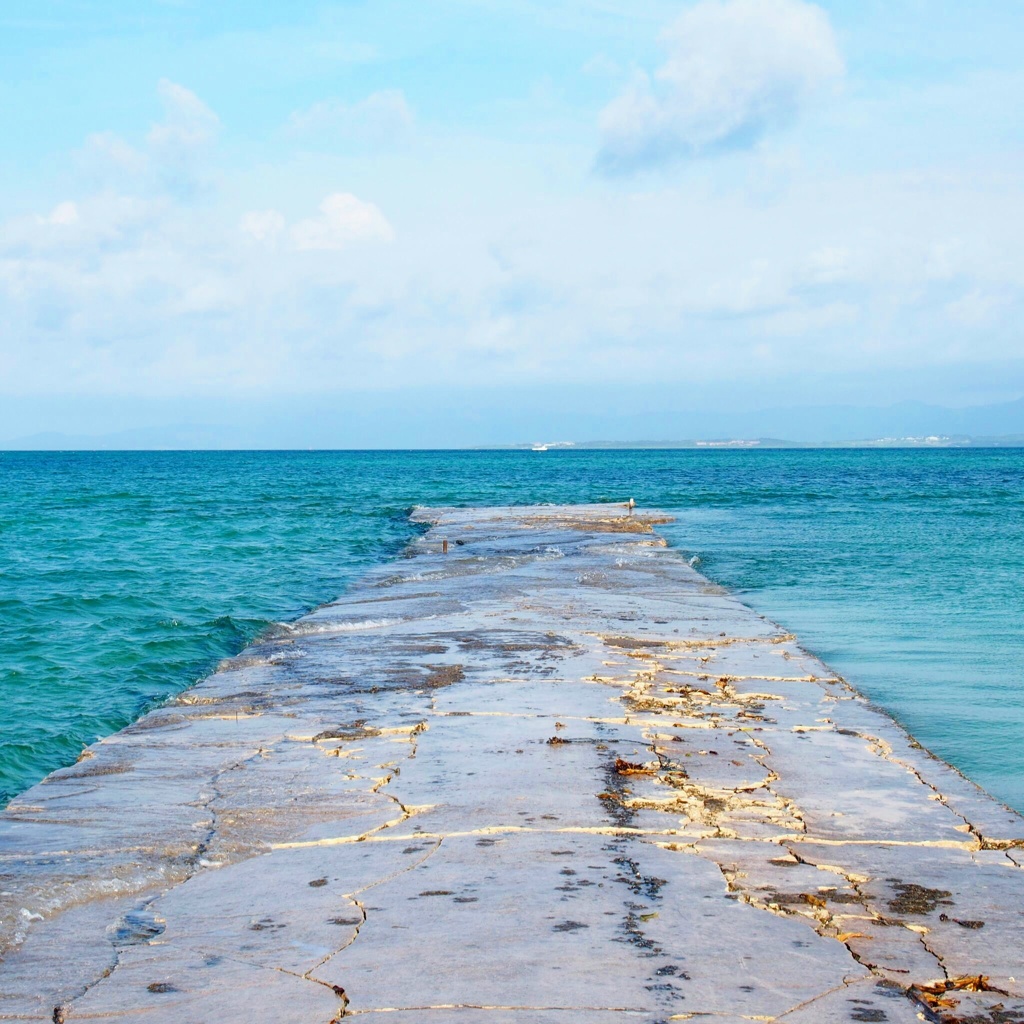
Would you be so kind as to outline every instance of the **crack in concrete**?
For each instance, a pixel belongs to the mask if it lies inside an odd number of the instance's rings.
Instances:
[[[666,848],[689,852],[709,860],[719,868],[728,890],[750,906],[784,917],[799,917],[823,937],[841,941],[854,961],[880,980],[894,985],[891,975],[899,972],[872,962],[850,944],[855,936],[842,929],[842,919],[850,915],[836,915],[829,907],[828,894],[811,893],[802,904],[778,905],[742,884],[740,870],[732,870],[701,845],[708,839],[726,838],[746,843],[768,841],[786,850],[796,863],[835,873],[854,891],[858,904],[870,920],[886,924],[898,923],[912,933],[947,982],[950,976],[941,956],[925,940],[926,929],[887,920],[872,904],[872,900],[862,887],[863,879],[839,867],[814,863],[797,852],[799,846],[807,842],[837,847],[876,844],[874,840],[823,840],[808,834],[799,807],[775,793],[771,786],[780,778],[767,762],[772,750],[764,741],[747,733],[750,743],[761,752],[751,756],[766,774],[764,780],[728,788],[707,787],[672,772],[674,765],[657,746],[658,736],[647,731],[644,737],[659,764],[658,777],[665,783],[684,790],[687,799],[679,803],[641,798],[623,802],[629,808],[682,812],[691,821],[698,821],[715,828],[715,835],[686,844],[659,843]],[[728,730],[719,713],[721,708],[735,708],[766,699],[765,695],[740,695],[732,684],[738,677],[730,675],[719,676],[715,685],[718,693],[687,687],[683,691],[668,689],[667,693],[683,695],[677,698],[651,694],[658,678],[668,674],[695,676],[709,682],[716,673],[667,669],[649,650],[627,652],[651,665],[648,669],[630,671],[631,680],[619,680],[624,700],[648,710],[675,713],[683,707],[691,714],[712,713],[712,728]],[[961,843],[945,840],[887,841],[885,845],[961,848],[972,852],[984,847],[984,838],[968,819],[950,806],[946,798],[913,767],[894,755],[892,747],[879,737],[854,730],[838,730],[831,721],[820,727],[803,726],[796,729],[840,732],[860,737],[876,755],[912,773],[971,832],[972,840]],[[729,810],[762,811],[764,821],[771,821],[768,808],[775,809],[788,803],[793,820],[799,821],[804,834],[751,840],[721,826],[720,813]],[[808,1000],[772,1019],[782,1019],[848,985],[841,986]],[[742,795],[760,791],[768,792],[778,801],[774,807],[763,801],[740,799]],[[924,1005],[913,997],[912,985],[895,983],[914,1005]],[[775,681],[833,682],[811,678]],[[704,706],[700,711],[692,707],[694,702]]]
[[[304,976],[309,980],[320,981],[310,977],[315,971],[319,970],[357,941],[361,931],[368,919],[368,911],[366,905],[356,896],[371,889],[388,882],[419,867],[433,856],[440,848],[443,840],[439,838],[431,849],[422,857],[400,870],[365,885],[343,896],[348,899],[360,910],[361,918],[350,938],[309,970]],[[355,1014],[348,1012],[348,1000],[346,996],[339,1018]]]
[[[105,979],[109,977],[120,964],[121,950],[111,942],[111,957],[107,967],[90,981],[86,982],[71,996],[66,998],[58,1005],[53,1007],[52,1016],[53,1024],[64,1024],[67,1016],[76,1001],[80,999]],[[147,906],[157,898],[154,898],[141,906]]]
[[[549,828],[514,825],[492,825],[471,829],[442,832],[422,831],[390,835],[380,835],[377,830],[356,836],[345,836],[281,844],[277,844],[274,848],[290,849],[342,845],[360,842],[374,843],[379,842],[408,843],[423,839],[439,840],[484,836],[507,835],[598,835],[642,838],[646,836],[663,836],[680,834],[672,828],[656,829],[645,829],[622,826],[569,826],[558,828]]]
[[[942,973],[942,979],[946,981],[950,980],[950,975],[942,957],[939,953],[931,948],[926,940],[925,933],[919,932],[917,934],[918,940],[927,953],[935,960]]]
[[[202,868],[215,868],[221,865],[205,861],[203,856],[210,848],[218,833],[218,821],[217,802],[225,798],[220,786],[220,780],[230,772],[236,771],[271,755],[277,748],[261,746],[255,753],[215,772],[206,786],[213,792],[198,805],[209,814],[210,822],[206,833],[187,860],[191,870],[184,878],[138,905],[137,910],[147,908],[187,882]],[[74,1004],[100,983],[113,975],[120,964],[121,954],[120,948],[112,942],[113,957],[110,965],[93,980],[83,985],[75,995],[53,1009],[53,1020],[59,1024],[73,1011]],[[269,968],[327,987],[343,998],[343,1007],[336,1019],[344,1015],[344,992],[325,982],[309,976],[339,952],[334,951],[303,975],[278,967]],[[408,734],[412,749],[407,758],[415,757],[417,749],[417,736],[428,727],[424,721],[414,726],[388,730],[386,734]],[[416,813],[391,794],[384,793],[398,805],[403,814],[392,822],[399,825]],[[378,793],[400,773],[397,766],[371,787],[371,792]],[[354,840],[357,841],[392,823],[386,823]],[[360,908],[365,924],[365,909],[352,895],[350,898]],[[289,848],[289,844],[270,844],[270,848]],[[358,927],[355,934],[341,949],[351,943],[358,934]],[[239,960],[251,966],[263,966]],[[279,742],[287,741],[287,737],[281,736]],[[382,729],[378,734],[386,735]]]
[[[432,848],[421,857],[399,870],[345,894],[343,898],[350,900],[358,909],[361,918],[350,937],[303,974],[303,978],[332,988],[343,1000],[341,1009],[335,1020],[349,1016],[348,1009],[349,1001],[343,990],[311,976],[356,942],[369,917],[366,904],[357,897],[361,894],[416,869],[432,857],[441,847],[444,837],[438,837]],[[427,723],[422,721],[406,730],[391,730],[392,733],[407,732],[411,748],[405,760],[413,760],[418,752],[418,736],[427,730]],[[408,806],[393,794],[383,793],[388,798],[395,802],[403,814],[393,824],[398,825],[408,821],[418,810]],[[372,786],[372,792],[379,793],[400,775],[400,766],[394,765],[392,771]],[[363,842],[369,840],[388,827],[392,827],[391,822],[367,831],[353,838],[353,842]]]
[[[560,1005],[534,1006],[524,1005],[500,1005],[461,1003],[448,1004],[415,1005],[351,1010],[346,1013],[347,1018],[377,1014],[387,1014],[407,1012],[458,1011],[462,1010],[510,1012],[620,1013],[641,1014],[650,1017],[653,1012],[648,1008],[622,1006]],[[697,1010],[663,1016],[658,1019],[665,1021],[688,1021],[702,1019],[724,1019],[771,1023],[780,1018],[766,1015],[753,1015],[719,1011],[701,1011]]]
[[[808,901],[807,909],[793,910],[758,899],[755,893],[743,887],[739,881],[739,872],[729,871],[724,864],[702,849],[699,840],[685,847],[691,852],[708,859],[718,867],[729,891],[735,893],[747,904],[783,917],[798,916],[805,920],[822,936],[842,940],[843,933],[827,906],[827,900],[822,900],[822,906],[815,906]],[[683,784],[693,802],[683,810],[691,820],[696,820],[693,811],[697,810],[700,819],[716,827],[716,837],[739,838],[733,831],[728,837],[717,821],[707,822],[704,812],[708,797],[719,802],[728,795],[737,796],[741,793],[765,789],[779,800],[783,799],[770,788],[780,777],[765,761],[771,756],[770,746],[758,738],[749,735],[750,742],[761,751],[752,757],[766,773],[765,782],[723,790],[714,790],[688,782]],[[654,660],[654,671],[634,672],[632,685],[627,684],[627,696],[633,700],[644,699],[652,704],[664,699],[650,697],[650,689],[658,676],[666,671],[660,663]],[[839,874],[854,889],[865,912],[874,916],[865,894],[853,876],[835,868],[824,868]],[[717,684],[722,696],[733,701],[735,706],[744,702],[731,683],[736,676],[722,676]],[[883,980],[888,980],[878,967],[865,962],[847,941],[842,941],[853,960]],[[833,989],[780,1014],[780,1019],[839,990]],[[666,768],[666,760],[656,745],[656,737],[647,736],[651,749],[662,768]],[[687,688],[686,698],[695,693],[710,706],[716,695]],[[798,820],[806,833],[806,827],[798,807],[790,801],[782,801],[789,805],[794,819]],[[629,806],[644,806],[659,810],[670,809],[651,801],[632,801]],[[781,842],[776,841],[779,846],[787,849],[797,862],[817,868]],[[926,950],[933,955],[941,969],[945,970],[939,959],[927,946],[922,936],[917,935]],[[706,680],[712,677],[707,673],[677,673],[697,675]],[[751,801],[748,808],[766,806],[763,802]],[[742,695],[749,701],[758,698],[751,695]],[[671,848],[681,849],[673,844],[659,844]],[[799,838],[809,840],[813,837],[805,836]],[[643,658],[651,658],[644,651]],[[674,711],[674,702],[669,709]]]
[[[217,833],[217,813],[213,804],[224,796],[219,788],[220,779],[229,771],[237,770],[263,756],[265,748],[260,748],[256,753],[215,772],[208,785],[213,791],[209,798],[198,805],[210,815],[210,825],[204,838],[197,843],[195,851],[185,860],[190,869],[185,877],[136,905],[135,912],[147,909],[193,877],[199,869],[213,865],[204,864],[203,857]],[[112,976],[120,965],[123,947],[110,938],[112,953],[110,964],[98,975],[90,981],[83,984],[74,996],[66,999],[53,1009],[53,1021],[57,1024],[62,1024],[77,1002],[100,983]]]
[[[946,796],[923,776],[917,768],[894,754],[892,746],[877,736],[857,730],[843,729],[839,733],[854,735],[866,742],[879,757],[901,767],[916,778],[920,784],[931,790],[938,802],[963,822],[964,826],[975,838],[980,849],[987,849],[985,837],[965,816],[950,805]]]
[[[375,1014],[384,1014],[400,1012],[423,1012],[439,1010],[453,1010],[547,1012],[609,1012],[632,1013],[650,1013],[649,1009],[644,1007],[584,1005],[538,1005],[516,1004],[484,1004],[466,1003],[423,1004],[403,1006],[370,1008],[348,1011],[345,1017],[354,1017]]]
[[[812,675],[798,676],[785,676],[758,674],[738,674],[728,673],[728,679],[739,682],[754,681],[830,684],[838,683],[840,679],[833,677],[825,678]],[[669,668],[661,664],[658,670],[660,674],[684,676],[701,680],[710,680],[715,674],[706,668],[686,670]],[[763,699],[782,699],[776,694],[750,695],[757,696]],[[638,653],[636,657],[644,659],[651,658],[653,661],[653,656],[645,653]]]
[[[330,991],[340,1000],[341,1004],[338,1013],[326,1024],[337,1024],[344,1016],[349,1001],[344,989],[331,983],[309,976],[310,971],[305,974],[294,971],[275,965],[270,965],[247,960],[234,956],[227,955],[219,950],[208,950],[208,952],[216,955],[227,961],[258,970],[264,970],[278,973],[319,986]]]
[[[392,762],[379,767],[392,769],[374,783],[370,790],[374,794],[382,795],[396,805],[400,812],[396,818],[390,819],[362,833],[352,836],[328,837],[317,840],[268,843],[270,850],[283,850],[342,845],[373,840],[379,833],[400,825],[414,816],[429,809],[432,805],[415,806],[407,805],[393,794],[382,791],[400,774],[400,766]],[[387,734],[394,735],[406,734],[411,748],[405,759],[410,760],[414,759],[418,750],[418,736],[427,730],[428,726],[424,720],[413,726],[388,730]],[[380,731],[377,735],[385,735],[385,731]]]
[[[718,637],[681,640],[659,640],[649,641],[606,633],[587,631],[581,631],[581,635],[597,637],[608,646],[626,648],[637,651],[642,651],[645,644],[649,644],[651,650],[665,651],[702,649],[724,647],[739,644],[758,644],[777,645],[797,640],[795,634],[785,633],[767,637]]]
[[[848,990],[852,986],[863,982],[863,978],[851,979],[845,978],[842,983],[801,1002],[771,1019],[778,1021],[783,1021],[791,1015],[807,1008],[836,993]]]

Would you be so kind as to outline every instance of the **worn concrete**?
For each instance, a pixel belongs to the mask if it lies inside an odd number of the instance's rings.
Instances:
[[[370,574],[347,594],[224,664],[216,674],[20,796],[0,819],[0,1021],[328,1022],[353,1016],[395,1024],[600,1024],[678,1020],[812,1024],[854,1021],[1024,1023],[1024,822],[930,755],[786,634],[696,573],[653,532],[659,517],[593,506],[562,508],[429,510],[415,517],[434,526],[402,559]]]

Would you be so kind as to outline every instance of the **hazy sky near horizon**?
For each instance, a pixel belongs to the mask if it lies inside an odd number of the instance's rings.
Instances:
[[[17,424],[0,414],[0,435],[48,426],[24,410],[79,402],[83,409],[181,401],[259,401],[360,391],[487,386],[495,393],[564,382],[601,392],[624,382],[700,386],[706,400],[772,404],[824,396],[864,404],[908,398],[950,404],[1006,400],[1024,394],[1024,3],[1013,0],[869,0],[811,3],[800,0],[440,0],[315,3],[304,0],[10,0],[0,16],[0,403],[19,410]],[[100,421],[84,411],[77,428],[88,431]]]

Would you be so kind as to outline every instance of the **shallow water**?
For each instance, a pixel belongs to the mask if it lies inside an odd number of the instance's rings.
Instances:
[[[0,802],[77,756],[83,745],[122,726],[147,708],[188,686],[268,626],[334,597],[365,567],[399,552],[415,531],[406,518],[411,505],[624,500],[671,509],[679,519],[664,531],[708,576],[741,592],[748,603],[799,634],[803,642],[906,725],[924,744],[1018,810],[1024,810],[1024,774],[1019,767],[1024,729],[1024,450],[508,452],[0,453]]]

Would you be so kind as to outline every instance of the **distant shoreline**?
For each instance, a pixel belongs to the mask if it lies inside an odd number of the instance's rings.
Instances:
[[[77,444],[58,446],[33,446],[16,442],[0,443],[0,454],[116,454],[221,452],[225,453],[264,452],[486,452],[517,451],[531,452],[568,451],[668,451],[851,450],[1024,449],[1024,434],[990,437],[894,438],[858,439],[843,441],[800,441],[770,438],[744,439],[641,440],[619,441],[525,442],[482,445],[413,447],[294,447],[184,445],[152,446],[108,446]]]
[[[982,436],[951,435],[943,436],[930,435],[919,437],[891,437],[829,441],[804,441],[773,438],[707,438],[680,440],[662,440],[540,442],[474,446],[473,450],[564,450],[573,449],[596,450],[744,450],[771,449],[848,449],[863,448],[878,449],[997,448],[1024,448],[1024,435]]]

